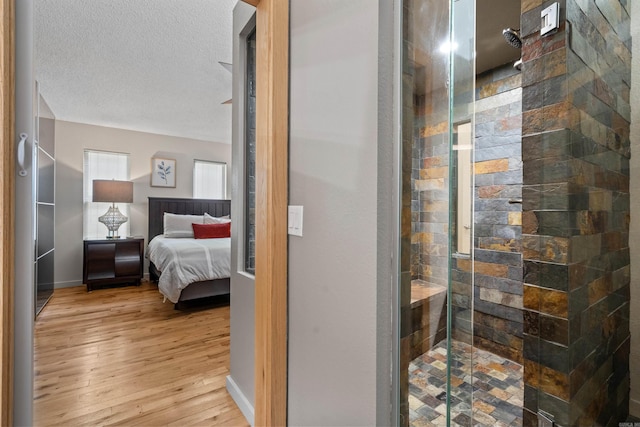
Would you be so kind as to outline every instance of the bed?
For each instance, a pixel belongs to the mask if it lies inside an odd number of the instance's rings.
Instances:
[[[202,215],[206,213],[214,217],[221,217],[230,215],[230,200],[187,199],[179,198],[163,198],[149,197],[148,218],[149,222],[148,237],[150,244],[154,237],[164,235],[163,217],[165,213],[184,215]],[[230,295],[230,277],[223,277],[218,279],[194,281],[186,285],[178,285],[183,288],[179,291],[179,297],[176,298],[176,293],[171,291],[161,292],[179,308],[187,301],[202,300],[217,296]],[[207,246],[206,253],[213,254],[224,246],[223,240],[228,241],[229,239],[202,239],[197,243],[202,247]],[[160,289],[162,271],[150,259],[149,269],[150,279],[159,284]],[[176,248],[185,247],[187,239],[178,238],[169,240],[177,241]],[[167,281],[166,276],[163,281],[165,285]],[[179,251],[177,248],[171,251]],[[176,277],[175,272],[172,277]],[[213,242],[204,242],[209,240]]]

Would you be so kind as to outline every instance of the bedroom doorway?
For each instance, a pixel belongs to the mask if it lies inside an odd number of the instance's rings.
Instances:
[[[260,226],[256,238],[256,250],[260,255],[256,267],[258,279],[255,322],[261,326],[256,329],[256,392],[255,397],[256,425],[279,424],[286,419],[286,335],[281,332],[286,329],[287,235],[286,231],[288,114],[288,2],[278,0],[246,1],[257,8],[257,92],[266,94],[258,98],[256,123],[258,144],[256,168],[257,187],[256,206],[256,221]],[[2,335],[2,388],[0,392],[1,424],[32,424],[33,338],[32,294],[24,291],[24,282],[30,283],[25,267],[33,257],[29,247],[19,242],[30,242],[32,218],[27,212],[34,195],[31,186],[19,184],[19,178],[15,175],[16,129],[33,129],[31,97],[33,35],[33,0],[20,1],[6,0],[0,4],[3,52],[0,57],[3,97],[1,112],[3,131],[1,158],[3,179],[2,194],[3,202],[2,228],[2,293],[0,300]],[[21,104],[14,109],[14,90]],[[31,175],[31,167],[27,163],[26,170]],[[15,225],[15,238],[11,233]]]

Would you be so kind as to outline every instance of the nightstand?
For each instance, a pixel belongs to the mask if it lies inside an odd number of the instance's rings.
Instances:
[[[84,239],[83,283],[87,285],[87,291],[91,291],[97,286],[132,283],[139,285],[143,275],[144,238],[122,238],[118,239]]]

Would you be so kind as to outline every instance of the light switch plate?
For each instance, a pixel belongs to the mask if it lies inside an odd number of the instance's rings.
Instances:
[[[559,28],[560,6],[558,1],[541,11],[541,26],[540,35],[543,36],[556,30]]]
[[[288,206],[288,234],[303,237],[303,206]]]

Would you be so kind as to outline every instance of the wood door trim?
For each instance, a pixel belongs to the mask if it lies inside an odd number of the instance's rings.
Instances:
[[[286,426],[287,412],[287,263],[288,145],[288,77],[289,25],[289,0],[242,0],[256,7],[256,240],[255,311],[255,381],[254,426]]]
[[[14,69],[15,64],[14,21],[14,0],[0,0],[0,36],[2,40],[0,44],[0,91],[2,91],[2,101],[0,105],[0,115],[2,134],[0,145],[0,176],[3,183],[0,187],[0,234],[1,238],[0,249],[0,362],[1,369],[0,374],[1,385],[0,390],[0,425],[12,425],[13,401],[13,351],[14,333],[13,329],[14,283],[14,223],[15,189],[14,107],[15,90]]]

